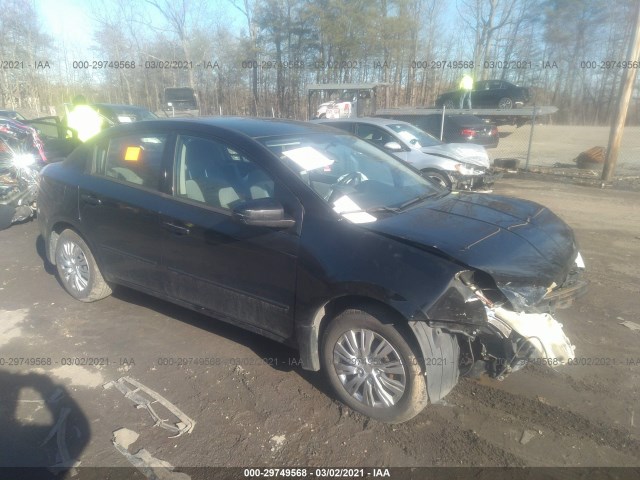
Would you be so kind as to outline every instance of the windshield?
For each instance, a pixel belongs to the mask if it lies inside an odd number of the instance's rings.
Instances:
[[[420,129],[412,125],[404,124],[390,124],[386,126],[398,134],[398,136],[414,148],[419,148],[440,145],[441,141]]]
[[[262,138],[262,143],[279,157],[285,165],[292,170],[316,193],[328,203],[334,210],[350,220],[360,224],[377,220],[376,213],[396,211],[427,197],[448,193],[423,177],[418,172],[392,156],[364,141],[352,136],[335,134],[312,134],[301,137]]]

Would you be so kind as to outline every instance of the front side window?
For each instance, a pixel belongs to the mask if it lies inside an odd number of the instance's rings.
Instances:
[[[176,147],[176,180],[175,191],[177,197],[201,203],[214,208],[229,210],[241,202],[263,198],[270,198],[274,196],[275,184],[271,176],[260,167],[241,153],[218,140],[186,135],[179,135]]]
[[[384,147],[388,143],[397,141],[390,133],[389,133],[379,127],[360,123],[357,127],[357,136],[363,139],[371,142],[380,147]]]
[[[96,151],[95,166],[95,173],[130,184],[159,191],[163,175],[162,161],[167,138],[165,134],[142,133],[112,139],[106,144],[99,146]]]

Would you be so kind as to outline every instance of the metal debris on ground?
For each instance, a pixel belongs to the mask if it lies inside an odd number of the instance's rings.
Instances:
[[[629,321],[625,321],[620,323],[620,325],[622,325],[632,330],[640,330],[640,324],[638,324],[634,322]]]
[[[66,426],[67,418],[71,411],[71,408],[63,407],[56,423],[52,428],[47,436],[41,444],[42,447],[46,444],[56,435],[56,439],[58,450],[56,457],[57,463],[48,468],[49,470],[55,474],[70,469],[70,476],[74,476],[78,474],[74,467],[80,466],[81,462],[71,459],[66,441]]]
[[[127,398],[136,403],[136,408],[141,408],[146,409],[155,421],[155,426],[159,426],[173,433],[170,438],[174,438],[180,436],[185,433],[191,433],[196,423],[173,404],[158,393],[145,386],[139,382],[127,376],[125,376],[104,385],[103,388],[108,389],[114,386]],[[161,405],[174,415],[179,421],[171,423],[166,419],[162,419],[154,409],[153,405],[157,403]]]
[[[522,434],[520,440],[520,444],[524,445],[528,443],[537,435],[536,431],[529,430],[525,430]]]
[[[134,454],[129,453],[128,447],[137,440],[139,435],[135,432],[124,427],[113,432],[112,444],[128,461],[149,479],[166,480],[190,480],[190,476],[186,474],[178,472],[173,472],[174,467],[170,463],[152,456],[144,447]]]

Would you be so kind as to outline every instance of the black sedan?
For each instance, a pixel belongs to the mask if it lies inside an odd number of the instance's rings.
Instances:
[[[379,115],[384,117],[407,122],[412,124],[439,139],[442,131],[442,140],[446,143],[469,143],[481,145],[487,148],[492,148],[497,147],[499,140],[499,135],[497,127],[493,124],[473,115],[463,114],[445,114],[443,123],[442,115],[437,113],[433,114],[416,114]]]
[[[74,151],[64,162],[47,166],[41,174],[38,217],[47,257],[56,267],[62,284],[74,298],[88,303],[108,296],[115,284],[127,286],[224,320],[299,349],[303,369],[324,371],[338,398],[353,409],[385,422],[402,422],[418,414],[427,403],[439,401],[456,385],[462,363],[466,373],[474,365],[499,378],[539,356],[552,366],[566,362],[575,353],[560,324],[548,313],[556,306],[568,305],[584,286],[579,277],[584,266],[570,228],[546,208],[524,200],[481,194],[454,194],[433,184],[410,166],[365,141],[331,128],[299,122],[242,118],[193,119],[161,120],[120,126],[104,131]]]
[[[471,101],[473,108],[487,108],[510,109],[520,106],[524,106],[531,100],[532,96],[530,89],[526,87],[521,87],[506,81],[497,80],[476,81],[471,92]],[[460,107],[460,101],[463,91],[459,90],[448,92],[437,98],[436,105],[439,109],[443,107],[456,109]]]

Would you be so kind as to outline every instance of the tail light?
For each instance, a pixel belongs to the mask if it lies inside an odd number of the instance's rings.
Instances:
[[[472,138],[476,135],[476,131],[472,129],[465,128],[460,131],[460,133],[461,135],[467,137]]]
[[[490,136],[498,136],[498,131],[497,127],[493,126],[495,127],[492,127],[490,134]]]

